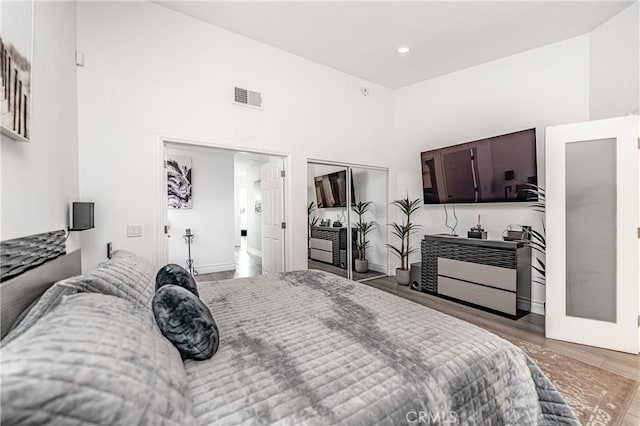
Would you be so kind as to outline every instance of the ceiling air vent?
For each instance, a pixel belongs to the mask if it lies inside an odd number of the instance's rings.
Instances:
[[[234,102],[237,104],[257,108],[262,109],[262,100],[261,93],[237,87],[235,87],[234,98]]]

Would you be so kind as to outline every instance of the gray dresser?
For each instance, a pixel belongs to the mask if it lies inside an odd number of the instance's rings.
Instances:
[[[422,261],[420,291],[451,299],[486,310],[513,318],[518,318],[529,312],[531,307],[531,248],[526,242],[516,241],[484,240],[435,235],[426,235],[421,243]]]
[[[311,259],[327,263],[332,264],[341,268],[346,269],[346,263],[347,259],[346,255],[347,241],[347,228],[343,227],[319,227],[312,227],[311,237],[309,242],[310,254]],[[356,229],[352,229],[352,241],[354,242],[357,237]],[[356,256],[354,243],[354,257]]]

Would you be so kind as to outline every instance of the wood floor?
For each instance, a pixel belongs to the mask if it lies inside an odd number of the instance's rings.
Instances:
[[[308,258],[308,268],[311,269],[321,270],[327,272],[343,277],[347,277],[347,270],[333,265],[322,262],[316,261]],[[366,280],[386,274],[372,270],[370,270],[364,273],[359,273],[354,270],[353,273],[353,280],[358,281],[362,280]]]
[[[393,277],[367,281],[364,283],[469,322],[488,330],[521,339],[548,348],[566,356],[629,378],[640,382],[640,356],[629,354],[544,338],[544,316],[536,314],[530,314],[516,321],[429,295],[412,290],[404,286],[398,286]],[[627,426],[640,426],[640,391],[637,391],[625,415],[622,425]]]
[[[196,275],[196,281],[200,282],[207,281],[218,281],[236,278],[241,278],[262,275],[262,258],[249,253],[248,254],[246,237],[242,237],[241,241],[241,245],[235,248],[235,269],[233,270],[210,273]]]

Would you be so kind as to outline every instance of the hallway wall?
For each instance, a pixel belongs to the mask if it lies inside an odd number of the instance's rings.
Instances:
[[[262,257],[262,217],[260,213],[256,213],[255,209],[256,193],[256,181],[260,189],[262,163],[255,161],[248,161],[236,158],[235,161],[235,209],[234,213],[235,223],[234,238],[235,242],[235,246],[240,246],[241,242],[240,236],[241,226],[241,218],[240,211],[242,192],[243,188],[246,192],[246,197],[245,201],[246,209],[247,249],[251,254]],[[269,157],[264,156],[264,162],[267,162]],[[259,190],[257,195],[261,197],[261,190]]]
[[[187,247],[182,236],[189,227],[195,235],[192,247],[192,255],[196,269],[202,274],[207,273],[231,270],[235,269],[234,240],[234,228],[229,226],[229,218],[233,217],[234,201],[234,161],[232,152],[198,147],[182,148],[167,148],[167,153],[192,157],[193,209],[180,209],[168,208],[168,223],[170,227],[170,237],[168,243],[168,262],[184,266],[187,258]]]

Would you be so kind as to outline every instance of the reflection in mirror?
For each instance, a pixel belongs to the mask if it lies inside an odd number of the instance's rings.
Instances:
[[[308,268],[326,271],[343,277],[348,278],[347,245],[347,213],[348,209],[346,179],[348,171],[345,167],[322,164],[309,163],[307,176],[308,246]]]
[[[347,167],[316,163],[309,163],[307,176],[308,252],[308,268],[321,270],[356,280],[366,280],[387,275],[387,175],[387,170]]]
[[[354,280],[361,281],[386,276],[388,264],[387,233],[387,174],[386,170],[352,167],[352,175],[355,192],[355,201],[350,212],[351,225],[355,232],[355,246],[354,260],[352,268],[352,276]]]

